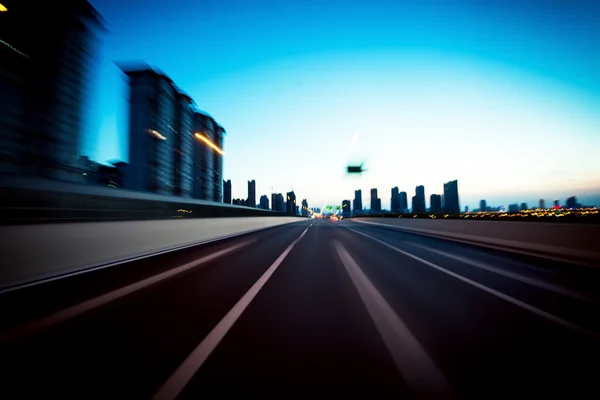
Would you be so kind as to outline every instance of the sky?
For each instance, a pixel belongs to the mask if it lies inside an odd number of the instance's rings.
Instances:
[[[391,0],[213,0],[168,2],[153,0],[91,0],[105,20],[108,31],[101,36],[97,76],[92,84],[91,117],[84,152],[101,162],[113,159],[128,160],[127,85],[115,63],[142,60],[162,70],[225,128],[224,178],[232,180],[233,198],[247,198],[247,180],[256,180],[257,195],[294,190],[299,200],[306,198],[311,208],[353,199],[355,189],[363,190],[363,204],[368,208],[370,188],[378,188],[383,208],[389,208],[391,187],[397,186],[412,198],[416,185],[424,185],[428,206],[430,194],[443,192],[443,183],[458,178],[461,207],[477,208],[482,198],[491,206],[525,202],[532,206],[545,197],[546,203],[575,194],[583,203],[600,206],[600,10],[599,1]],[[346,165],[363,162],[367,171],[357,177],[345,174]]]

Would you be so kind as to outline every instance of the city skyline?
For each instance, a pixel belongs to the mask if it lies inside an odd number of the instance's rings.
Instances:
[[[292,187],[312,204],[339,203],[356,189],[378,188],[383,193],[396,186],[409,193],[417,185],[438,189],[439,184],[455,178],[461,180],[461,205],[476,209],[482,197],[497,205],[576,196],[589,204],[600,205],[600,162],[595,154],[600,145],[600,80],[595,72],[599,64],[591,39],[592,17],[600,15],[599,6],[579,3],[569,5],[568,18],[556,19],[567,12],[557,3],[538,8],[525,7],[516,2],[500,5],[463,2],[451,9],[421,5],[392,2],[346,2],[342,13],[348,24],[343,24],[309,1],[283,5],[269,1],[251,7],[240,2],[238,8],[209,3],[200,7],[189,1],[168,10],[138,2],[92,1],[109,25],[102,56],[101,91],[94,103],[96,138],[88,140],[88,153],[97,160],[126,159],[123,102],[124,85],[112,62],[125,59],[144,59],[161,68],[228,129],[223,176],[233,182],[232,198],[245,198],[244,188],[235,182],[257,179],[256,193],[287,193]],[[367,171],[359,177],[348,177],[344,172],[348,163],[364,161]],[[310,162],[302,150],[295,152],[287,144],[300,140],[311,148]],[[308,144],[324,142],[340,143],[336,151]],[[201,58],[189,51],[200,39],[204,46]],[[201,28],[190,22],[198,12],[207,18]],[[362,22],[365,12],[378,24]],[[382,208],[389,208],[388,194],[382,197]],[[260,13],[261,25],[249,22]],[[474,30],[481,34],[476,39],[468,34]],[[330,179],[314,179],[325,172]],[[569,38],[567,46],[556,37]],[[312,28],[303,22],[313,20]],[[153,27],[160,20],[161,30]]]

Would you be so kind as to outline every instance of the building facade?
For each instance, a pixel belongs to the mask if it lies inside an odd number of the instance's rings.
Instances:
[[[232,187],[231,180],[226,180],[228,181],[223,181],[223,202],[227,204],[231,204],[232,200]]]
[[[262,195],[260,198],[259,204],[259,208],[265,210],[269,210],[269,200],[267,195]]]
[[[355,190],[355,195],[353,201],[353,211],[354,215],[357,215],[361,213],[363,209],[362,198],[362,190]]]
[[[292,191],[287,193],[287,201],[286,208],[287,214],[292,215],[297,215],[296,194]]]
[[[251,180],[253,181],[248,181],[248,191],[247,204],[251,207],[256,207],[256,184],[255,180]]]
[[[449,214],[460,214],[460,209],[458,189],[458,184],[457,180],[456,180],[445,183],[444,186],[443,207],[444,211]]]
[[[54,179],[81,182],[83,174],[78,168],[78,158],[81,152],[86,128],[90,81],[95,75],[98,64],[96,55],[99,45],[99,35],[104,32],[104,24],[101,17],[88,1],[76,0],[69,2],[37,2],[29,0],[2,0],[8,12],[0,12],[0,116],[0,172],[4,173],[34,175]]]
[[[442,196],[438,194],[432,194],[430,197],[430,212],[434,214],[437,214],[442,212]]]

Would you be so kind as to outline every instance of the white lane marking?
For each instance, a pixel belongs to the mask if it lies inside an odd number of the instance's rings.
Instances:
[[[341,243],[335,241],[334,246],[344,266],[376,326],[398,369],[409,387],[418,397],[428,398],[434,395],[450,395],[452,391],[444,376],[424,349],[393,309],[371,282]]]
[[[581,294],[563,287],[524,276],[520,274],[508,271],[465,257],[452,254],[445,251],[435,249],[415,243],[406,242],[413,246],[448,257],[472,266],[498,274],[550,291],[569,297],[588,302],[593,302],[591,299]]]
[[[464,243],[469,245],[489,248],[507,252],[521,254],[538,258],[589,267],[598,268],[597,263],[591,263],[584,260],[577,260],[566,257],[547,254],[537,251],[526,250],[513,247],[509,247],[502,245],[498,245],[467,239],[461,239],[437,234],[418,231],[405,227],[400,227],[387,224],[356,220],[352,222],[363,224],[368,224],[376,226],[389,228],[401,232],[417,235],[425,236],[443,240]]]
[[[152,400],[175,399],[193,377],[231,328],[287,256],[308,231],[309,227],[307,227],[298,238],[294,240],[253,285],[224,317],[202,341],[173,373],[155,394]]]
[[[596,340],[600,340],[600,336],[581,327],[563,319],[529,304],[505,294],[446,269],[435,264],[410,253],[397,248],[381,240],[350,228],[346,228],[356,233],[371,239],[393,250],[423,263],[424,264],[449,275],[475,287],[524,309],[558,324],[564,327],[575,330]]]
[[[0,343],[4,343],[47,328],[54,325],[92,310],[137,291],[206,263],[254,242],[256,240],[247,240],[191,262],[120,288],[83,302],[58,312],[41,318],[17,327],[0,335]]]

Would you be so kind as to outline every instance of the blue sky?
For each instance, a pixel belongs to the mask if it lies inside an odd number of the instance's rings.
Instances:
[[[126,86],[114,61],[143,60],[161,69],[226,128],[224,176],[232,181],[234,197],[247,197],[247,180],[256,179],[257,195],[294,190],[300,199],[307,198],[310,206],[337,203],[362,188],[367,208],[369,189],[378,187],[383,207],[389,207],[390,190],[394,185],[414,196],[415,185],[425,184],[426,196],[441,192],[445,181],[458,179],[462,204],[475,208],[483,197],[491,205],[561,199],[574,194],[585,202],[600,205],[600,52],[598,48],[600,1],[500,1],[354,0],[336,1],[308,0],[218,1],[95,0],[93,4],[106,20],[108,32],[102,39],[99,76],[93,86],[92,116],[85,152],[100,161],[128,158]],[[346,164],[361,160],[369,170],[358,178],[344,175]]]

